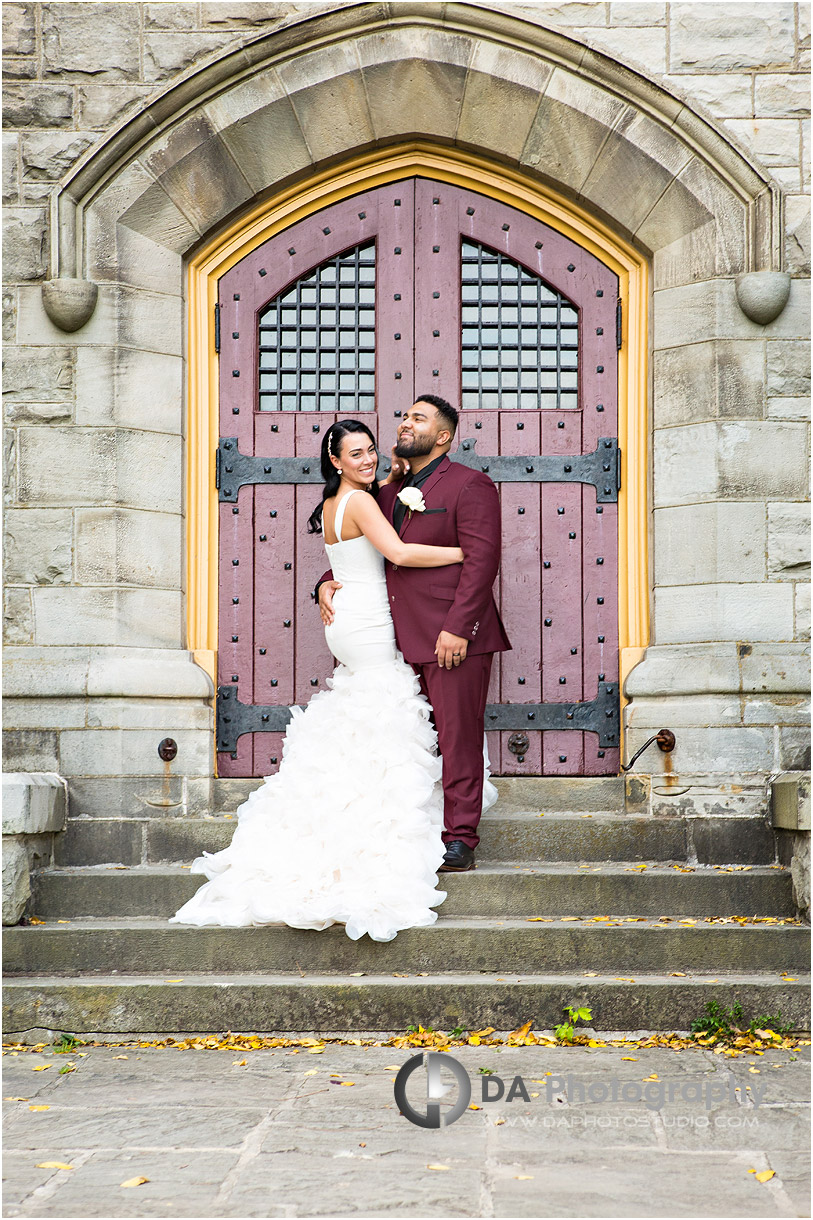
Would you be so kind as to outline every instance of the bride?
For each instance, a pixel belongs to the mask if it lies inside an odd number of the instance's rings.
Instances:
[[[294,927],[321,930],[340,922],[351,939],[392,940],[400,929],[433,924],[446,893],[436,889],[438,869],[444,858],[441,770],[429,703],[420,692],[418,677],[397,651],[385,580],[384,559],[409,567],[439,567],[464,561],[461,548],[404,543],[377,506],[377,452],[374,437],[365,423],[348,419],[331,425],[322,442],[323,499],[308,522],[313,533],[323,529],[330,567],[342,587],[334,595],[334,620],[325,627],[326,643],[339,663],[326,691],[316,693],[304,711],[294,706],[285,739],[281,766],[238,808],[238,824],[230,847],[195,859],[191,870],[210,878],[171,919],[182,924],[243,926],[282,922]],[[395,464],[387,482],[404,473]]]

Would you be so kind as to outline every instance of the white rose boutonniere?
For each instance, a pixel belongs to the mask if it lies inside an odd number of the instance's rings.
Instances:
[[[425,502],[422,493],[419,488],[413,487],[407,487],[398,493],[397,498],[408,510],[410,520],[413,511],[424,512],[426,508]]]

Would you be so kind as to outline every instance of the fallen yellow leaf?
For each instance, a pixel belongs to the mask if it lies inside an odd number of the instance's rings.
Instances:
[[[472,1110],[480,1110],[481,1106],[474,1104],[470,1104],[468,1108]]]
[[[2,1100],[11,1101],[28,1101],[27,1097],[6,1096]]]
[[[762,1183],[769,1181],[775,1174],[775,1171],[771,1170],[765,1170],[755,1174],[756,1179]]]
[[[43,1065],[38,1065],[33,1067],[33,1071],[39,1071],[48,1070],[52,1064],[45,1064]]]
[[[179,983],[185,980],[182,978],[174,978],[172,979],[167,979],[166,978],[165,983]]]
[[[624,1056],[623,1055],[622,1060],[629,1061],[638,1061],[638,1057],[628,1056]]]
[[[340,1083],[345,1086],[352,1087],[355,1085],[355,1082],[349,1081],[341,1081]]]
[[[515,1175],[516,1180],[533,1180],[533,1175]]]
[[[133,1188],[147,1183],[151,1180],[144,1176],[137,1176],[120,1183],[121,1188]]]
[[[449,1166],[441,1164],[427,1164],[427,1169],[431,1170],[440,1171],[444,1171],[449,1170]]]
[[[324,1047],[313,1047],[308,1049],[307,1053],[316,1054],[320,1054],[325,1052],[326,1048]]]
[[[114,1057],[114,1059],[119,1060],[127,1060],[129,1056],[125,1055],[118,1055]]]
[[[29,1108],[30,1111],[46,1111],[50,1109],[50,1105],[30,1105]]]
[[[69,1164],[55,1161],[49,1161],[36,1164],[37,1168],[65,1170],[73,1170],[73,1166]]]
[[[305,1072],[304,1075],[308,1076],[312,1076],[318,1074],[318,1069],[312,1069]]]

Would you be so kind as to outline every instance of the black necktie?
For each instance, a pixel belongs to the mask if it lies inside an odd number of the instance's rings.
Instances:
[[[406,507],[401,500],[396,498],[395,505],[393,511],[393,525],[396,531],[400,533],[400,531],[406,511]],[[400,490],[414,485],[414,477],[411,472],[405,479]]]

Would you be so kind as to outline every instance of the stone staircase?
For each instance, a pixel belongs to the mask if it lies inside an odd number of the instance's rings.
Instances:
[[[687,1029],[710,999],[729,1006],[738,999],[751,1017],[777,1013],[797,1029],[809,1029],[809,927],[794,921],[790,874],[776,862],[776,844],[767,816],[659,816],[627,810],[624,779],[499,779],[500,802],[482,821],[477,870],[466,874],[442,874],[440,887],[448,892],[435,925],[401,932],[392,943],[351,942],[340,926],[317,934],[278,925],[250,929],[186,928],[165,922],[202,880],[188,871],[193,855],[225,847],[235,828],[233,810],[257,781],[217,781],[212,814],[206,817],[73,819],[58,844],[55,867],[34,874],[29,915],[39,921],[5,930],[6,1034],[34,1028],[84,1034],[211,1031],[386,1031],[418,1023],[448,1030],[454,1027],[510,1029],[532,1018],[536,1028],[551,1028],[567,1003],[588,1004],[596,1029]]]

